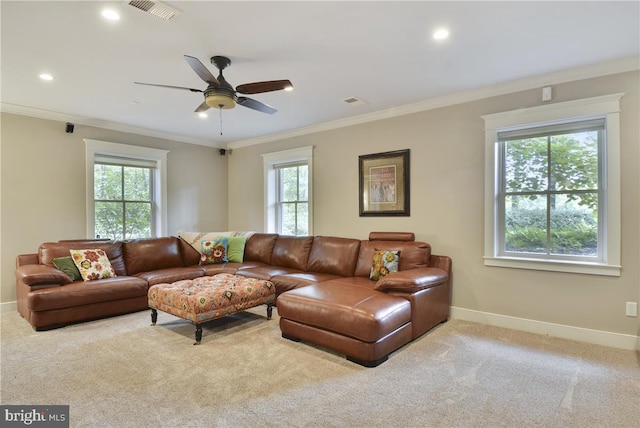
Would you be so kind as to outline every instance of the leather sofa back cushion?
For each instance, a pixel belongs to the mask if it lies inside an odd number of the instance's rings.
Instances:
[[[183,239],[179,238],[180,247],[184,263],[185,266],[189,266],[198,265],[200,261],[201,254],[191,245],[187,241]]]
[[[127,270],[125,266],[123,254],[122,242],[116,241],[94,240],[74,240],[70,241],[49,242],[41,244],[38,250],[38,258],[39,264],[55,267],[53,263],[54,258],[70,256],[70,249],[103,249],[106,253],[113,268],[117,276],[123,276],[127,275]]]
[[[359,252],[360,244],[360,240],[355,239],[332,237],[316,236],[313,241],[311,251],[307,265],[307,270],[311,272],[318,272],[339,275],[345,277],[349,277],[353,276],[354,271]]]
[[[374,241],[415,241],[415,234],[412,232],[370,232],[369,236],[369,240]]]
[[[244,261],[254,261],[267,264],[271,264],[271,260],[272,254],[278,235],[276,234],[254,233],[247,241],[245,246]]]
[[[275,244],[272,255],[270,264],[273,266],[284,267],[305,271],[307,267],[307,263],[314,238],[311,236],[304,237],[286,236],[279,236]]]
[[[431,251],[431,246],[427,243],[421,242],[399,241],[361,241],[360,250],[355,272],[354,276],[363,277],[369,277],[373,260],[373,255],[375,250],[400,250],[399,271],[417,268],[428,267]]]
[[[123,245],[124,258],[127,268],[128,274],[133,275],[137,273],[184,266],[178,238],[174,237],[161,237],[163,238],[140,239],[125,241]]]

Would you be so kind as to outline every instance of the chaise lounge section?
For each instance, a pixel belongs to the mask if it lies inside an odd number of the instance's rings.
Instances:
[[[449,318],[451,299],[451,258],[432,254],[429,243],[415,241],[415,234],[408,232],[372,232],[367,240],[322,236],[298,237],[264,233],[247,234],[242,261],[200,265],[199,238],[208,234],[191,234],[189,238],[173,237],[119,241],[95,240],[74,240],[43,243],[35,254],[19,255],[16,260],[16,279],[18,312],[37,330],[51,329],[73,323],[149,309],[147,295],[150,286],[223,273],[270,281],[275,285],[276,304],[284,337],[316,344],[346,355],[349,359],[366,366],[375,366],[386,360],[389,354]],[[53,258],[68,256],[71,249],[104,249],[115,272],[115,277],[90,281],[76,281],[54,266]],[[370,279],[374,254],[382,250],[393,250],[399,254],[398,271],[376,279]]]

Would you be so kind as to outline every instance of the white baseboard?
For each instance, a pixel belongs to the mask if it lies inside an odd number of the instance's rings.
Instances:
[[[11,301],[13,302],[8,302],[0,303],[0,313],[8,312],[13,311],[17,311],[17,302],[15,301]]]
[[[492,313],[478,311],[456,307],[451,307],[451,317],[458,319],[490,325],[557,337],[567,339],[624,349],[640,351],[640,337],[636,336],[570,326],[514,317]]]

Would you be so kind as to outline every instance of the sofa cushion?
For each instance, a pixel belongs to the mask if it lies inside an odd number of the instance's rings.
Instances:
[[[305,271],[307,267],[307,263],[314,238],[313,236],[279,236],[275,244],[271,258],[271,265],[275,266],[295,269],[301,271]]]
[[[69,256],[71,249],[85,249],[89,248],[94,249],[99,248],[105,250],[111,264],[117,276],[122,276],[127,275],[127,269],[125,265],[123,254],[123,243],[118,241],[98,240],[71,240],[69,241],[50,242],[41,244],[38,250],[38,258],[39,264],[55,267],[53,262],[53,258]]]
[[[314,272],[304,272],[300,273],[293,273],[273,276],[270,280],[276,287],[276,294],[278,295],[286,291],[309,285],[316,283],[327,281],[339,278],[342,278],[340,276],[326,273]]]
[[[250,261],[259,262],[267,264],[270,264],[273,250],[278,236],[277,234],[271,234],[257,233],[248,238],[245,246],[244,259],[245,262]]]
[[[183,261],[184,266],[190,266],[199,264],[200,259],[201,255],[199,251],[198,251],[190,244],[182,238],[178,238],[179,242],[180,250],[182,255]]]
[[[357,339],[367,343],[376,342],[411,321],[411,306],[408,300],[377,291],[361,287],[349,287],[333,281],[305,286],[279,295],[277,303],[278,313],[281,318],[290,320]]]
[[[374,251],[387,249],[396,250],[401,252],[398,269],[400,271],[417,268],[427,267],[428,265],[431,252],[431,246],[424,242],[388,241],[377,240],[375,241],[362,241],[354,275],[357,276],[365,276],[369,278]]]
[[[412,232],[380,232],[374,231],[369,233],[369,241],[405,241],[410,242],[415,241],[415,234]]]
[[[135,274],[136,277],[141,278],[148,282],[149,286],[160,283],[171,283],[177,281],[197,278],[205,275],[204,270],[196,266],[191,267],[178,267],[163,269],[159,269],[152,271],[139,273]]]
[[[31,311],[44,311],[67,308],[117,300],[133,298],[147,295],[148,286],[146,281],[139,278],[124,276],[119,276],[113,278],[103,279],[87,282],[76,282],[59,287],[40,289],[29,292],[27,296],[28,306]]]
[[[359,251],[360,244],[360,240],[347,238],[316,236],[313,241],[307,265],[307,271],[312,272],[318,272],[347,277],[353,275]]]
[[[174,237],[160,237],[162,238],[139,239],[129,240],[124,242],[123,247],[124,259],[128,274],[133,275],[142,272],[148,272],[161,269],[184,266],[183,262],[178,238]]]
[[[296,273],[301,273],[301,271],[294,269],[268,265],[260,265],[262,266],[250,267],[243,267],[237,270],[236,275],[252,278],[265,280],[269,280],[275,276]]]

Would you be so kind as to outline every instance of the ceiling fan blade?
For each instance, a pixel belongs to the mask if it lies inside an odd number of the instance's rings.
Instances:
[[[139,82],[134,82],[135,84],[151,86],[169,88],[175,89],[188,90],[192,92],[200,92],[200,93],[204,92],[204,91],[197,89],[185,87],[167,85],[155,84]]]
[[[219,86],[220,84],[210,71],[206,68],[198,58],[192,57],[184,54],[184,57],[190,66],[202,80],[210,84],[215,84],[213,85]]]
[[[236,87],[236,91],[240,93],[247,94],[252,94],[268,92],[282,90],[288,88],[293,88],[292,83],[288,80],[276,80],[272,81],[267,81],[242,84]]]
[[[237,97],[237,104],[265,113],[269,114],[273,114],[277,112],[277,109],[274,108],[257,100],[245,97]]]
[[[198,106],[195,111],[195,113],[198,113],[203,112],[209,109],[210,107],[205,103],[207,102],[204,102]]]

